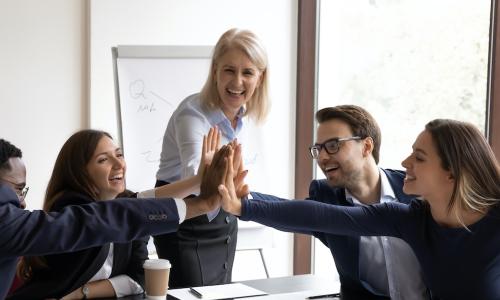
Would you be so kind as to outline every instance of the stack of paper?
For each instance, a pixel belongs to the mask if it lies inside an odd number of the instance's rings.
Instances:
[[[234,298],[240,298],[263,295],[266,295],[267,293],[257,289],[248,286],[241,283],[235,283],[231,284],[217,285],[212,286],[194,287],[195,293],[193,293],[189,288],[168,290],[168,294],[180,300],[212,300]],[[202,297],[195,295],[196,293]]]

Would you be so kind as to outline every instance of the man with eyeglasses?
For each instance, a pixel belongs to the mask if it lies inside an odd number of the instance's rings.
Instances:
[[[183,221],[209,212],[220,206],[220,198],[216,187],[222,182],[223,174],[214,171],[225,167],[225,158],[230,149],[223,146],[215,155],[202,180],[199,196],[188,199],[154,199],[154,190],[142,192],[150,198],[132,199],[116,199],[112,201],[102,201],[84,205],[69,206],[58,213],[48,213],[38,210],[28,211],[21,208],[21,201],[26,195],[25,180],[26,172],[24,164],[20,164],[22,154],[20,150],[5,140],[0,140],[0,155],[1,159],[0,186],[0,299],[4,299],[15,275],[16,264],[19,256],[34,256],[76,251],[112,242],[121,243],[152,235],[174,232]],[[19,174],[13,175],[14,168],[18,168]]]
[[[11,143],[3,139],[0,139],[0,181],[12,187],[16,193],[19,199],[21,208],[26,208],[25,198],[29,189],[26,185],[26,168],[22,158],[22,151]]]
[[[405,195],[402,190],[405,174],[401,171],[378,168],[381,137],[380,129],[373,117],[363,108],[351,104],[321,109],[315,114],[319,124],[317,131],[317,142],[309,148],[311,155],[326,176],[325,180],[313,180],[310,185],[308,200],[321,202],[333,205],[352,206],[360,206],[393,201],[408,203],[414,196]],[[341,284],[341,299],[429,299],[428,291],[423,282],[420,266],[411,248],[401,239],[390,237],[365,237],[341,236],[316,232],[304,232],[314,236],[329,248],[335,261]],[[278,201],[284,200],[273,196],[251,192],[251,198],[256,199]]]

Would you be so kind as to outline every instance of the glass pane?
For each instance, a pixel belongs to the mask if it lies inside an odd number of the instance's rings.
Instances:
[[[485,123],[490,11],[491,2],[487,0],[436,0],[432,1],[394,0],[379,1],[375,0],[326,0],[320,2],[320,12],[318,78],[318,108],[343,104],[354,104],[362,106],[374,115],[382,130],[381,167],[402,169],[400,163],[410,152],[413,141],[428,121],[437,118],[451,118],[472,122],[484,131]],[[334,264],[330,256],[316,257],[315,265],[323,268],[326,263]],[[323,176],[318,168],[317,177]]]

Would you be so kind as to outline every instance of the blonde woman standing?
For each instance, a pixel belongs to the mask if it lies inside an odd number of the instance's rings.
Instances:
[[[247,30],[230,29],[221,36],[214,49],[207,81],[199,94],[191,95],[182,101],[170,119],[164,136],[160,164],[157,174],[157,187],[195,174],[199,161],[201,149],[200,137],[211,127],[216,126],[221,132],[221,143],[226,143],[239,137],[248,117],[258,122],[263,121],[267,114],[269,101],[267,88],[268,84],[267,54],[262,44],[254,33]],[[155,237],[155,243],[159,257],[169,259],[174,267],[171,271],[170,284],[171,288],[191,286],[211,285],[231,282],[231,275],[235,252],[238,226],[236,218],[219,209],[183,223],[177,232]]]

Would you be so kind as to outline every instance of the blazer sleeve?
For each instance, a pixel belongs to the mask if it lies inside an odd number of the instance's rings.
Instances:
[[[148,251],[147,246],[149,237],[141,239],[135,240],[131,243],[132,250],[131,248],[131,255],[128,264],[127,269],[125,274],[127,275],[140,285],[143,289],[145,288],[144,284],[145,284],[143,264],[148,258]]]
[[[251,192],[252,197],[253,197],[252,201],[260,201],[277,203],[291,201],[305,201],[303,200],[290,200],[282,198],[281,198],[271,195],[255,192]],[[313,233],[312,231],[304,229],[305,230],[300,230],[296,228],[293,228],[284,224],[279,223],[275,223],[275,224],[270,227],[272,227],[281,231],[299,233],[312,235]]]
[[[112,242],[119,242],[123,243],[149,235],[156,235],[176,231],[179,225],[179,219],[177,209],[173,199],[117,199],[113,201],[98,202],[84,205],[66,207],[59,212],[46,213],[38,210],[32,212],[20,209],[17,197],[11,189],[0,185],[0,256],[11,257],[26,255],[43,255],[64,252],[71,252]]]
[[[276,202],[253,200],[243,200],[241,219],[255,221],[265,225],[277,228],[286,228],[290,231],[302,231],[307,230],[339,235],[358,236],[385,236],[404,237],[401,231],[412,225],[414,214],[410,206],[398,203],[385,203],[361,207],[350,207],[326,204],[313,201],[284,201]]]

